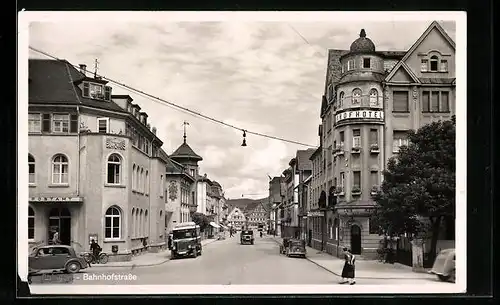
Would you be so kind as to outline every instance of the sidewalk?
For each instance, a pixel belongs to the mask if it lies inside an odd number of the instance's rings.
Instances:
[[[160,265],[170,260],[170,250],[166,250],[156,253],[146,253],[141,255],[133,256],[131,261],[117,262],[109,262],[105,264],[94,264],[87,270],[91,271],[102,268],[125,267],[135,268],[140,267],[153,266]],[[216,239],[206,239],[201,242],[203,247],[218,240]]]
[[[411,267],[400,264],[385,264],[381,262],[370,260],[358,260],[356,263],[356,278],[375,279],[405,279],[426,280],[436,278],[433,275],[425,273],[419,273],[413,272]],[[338,258],[327,253],[322,252],[316,249],[306,246],[307,256],[306,255],[307,260],[328,271],[340,277],[344,264],[344,260]],[[270,237],[280,245],[283,240],[279,237]]]

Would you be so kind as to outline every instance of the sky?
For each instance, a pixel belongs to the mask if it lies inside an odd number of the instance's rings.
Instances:
[[[408,50],[433,20],[409,21],[303,21],[269,22],[228,20],[199,22],[193,21],[178,22],[157,18],[147,21],[129,21],[116,14],[111,17],[94,20],[77,20],[30,22],[29,27],[29,45],[76,65],[85,64],[93,72],[95,58],[99,63],[97,73],[176,104],[246,130],[266,134],[315,146],[319,144],[318,131],[321,97],[324,91],[328,49],[348,49],[363,27],[378,50]],[[204,159],[200,163],[200,175],[206,173],[209,179],[218,181],[223,187],[227,198],[265,198],[268,193],[268,176],[279,176],[299,149],[308,147],[247,134],[247,146],[242,148],[242,132],[180,111],[112,84],[114,94],[129,94],[149,116],[149,123],[157,129],[157,134],[164,143],[163,148],[169,155],[182,143],[183,122],[187,120],[187,143]],[[440,22],[451,38],[455,40],[455,22]],[[30,50],[29,58],[48,58]]]

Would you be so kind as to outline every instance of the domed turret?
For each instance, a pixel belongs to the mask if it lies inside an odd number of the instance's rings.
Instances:
[[[350,53],[375,53],[375,46],[373,42],[368,38],[366,37],[366,33],[364,29],[362,29],[360,33],[360,37],[353,42],[350,47]]]

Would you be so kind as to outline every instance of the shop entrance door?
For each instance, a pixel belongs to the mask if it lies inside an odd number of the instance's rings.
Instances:
[[[64,207],[60,207],[56,208],[52,208],[49,213],[49,226],[48,231],[49,241],[51,244],[55,231],[59,232],[59,237],[61,244],[66,245],[71,245],[71,215],[68,209]]]

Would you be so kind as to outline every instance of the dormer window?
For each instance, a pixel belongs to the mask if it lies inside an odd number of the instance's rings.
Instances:
[[[433,72],[437,72],[438,70],[438,64],[439,60],[437,56],[436,57],[435,55],[430,58],[430,71]]]
[[[83,82],[83,96],[86,97],[94,99],[104,100],[109,101],[111,100],[111,87],[105,86],[101,84],[91,83],[87,82]]]

